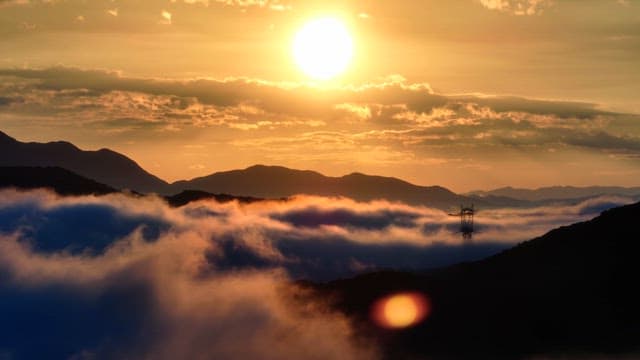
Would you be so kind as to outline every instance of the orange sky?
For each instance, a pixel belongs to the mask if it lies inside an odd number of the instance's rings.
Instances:
[[[332,1],[98,0],[89,2],[78,0],[0,0],[0,129],[23,141],[69,140],[86,149],[108,147],[132,157],[146,169],[169,181],[262,163],[317,170],[332,176],[355,171],[400,177],[419,184],[439,184],[460,191],[502,186],[589,185],[596,184],[639,185],[640,122],[640,72],[636,71],[640,53],[640,5],[630,0],[572,0]],[[345,73],[327,83],[316,84],[295,63],[292,46],[296,33],[310,20],[330,16],[343,22],[353,41],[353,58]]]

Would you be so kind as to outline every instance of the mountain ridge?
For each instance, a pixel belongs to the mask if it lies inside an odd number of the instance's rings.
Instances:
[[[359,172],[355,172],[339,177],[329,177],[315,171],[291,169],[281,166],[256,165],[241,169],[219,172],[189,180],[181,180],[170,184],[146,171],[135,162],[124,155],[106,148],[94,151],[84,151],[67,141],[57,141],[45,143],[29,142],[21,142],[0,131],[0,166],[57,166],[82,176],[118,189],[128,189],[142,193],[154,192],[163,195],[177,194],[187,191],[201,191],[213,194],[231,194],[236,197],[257,198],[285,198],[296,195],[334,196],[351,198],[358,201],[385,200],[448,209],[473,202],[480,206],[490,207],[491,203],[483,199],[474,199],[459,195],[441,186],[419,186],[397,178],[367,175]],[[196,198],[207,195],[191,193],[181,199]]]
[[[414,205],[424,205],[442,208],[448,208],[465,203],[477,202],[483,205],[488,205],[486,201],[473,199],[459,195],[441,186],[425,186],[415,185],[403,180],[391,177],[364,174],[356,172],[338,177],[331,177],[312,170],[299,170],[287,168],[282,166],[255,165],[244,169],[219,172],[185,181],[180,181],[170,184],[173,192],[195,189],[215,193],[227,193],[260,198],[281,198],[301,194],[324,196],[344,196],[359,201],[369,201],[381,199],[392,201],[399,201]]]
[[[177,181],[171,184],[146,171],[134,161],[122,154],[107,148],[91,151],[82,150],[68,141],[55,141],[46,143],[30,142],[21,142],[0,131],[0,166],[55,166],[64,168],[79,175],[117,189],[128,189],[142,193],[157,193],[161,195],[172,195],[187,191],[201,191],[213,194],[231,194],[237,197],[260,198],[285,198],[300,194],[345,197],[360,201],[384,200],[438,208],[449,211],[462,205],[475,205],[480,208],[521,207],[545,205],[539,196],[519,196],[515,194],[504,194],[503,191],[531,191],[525,189],[505,188],[488,191],[478,191],[465,194],[457,194],[442,186],[435,185],[429,186],[416,185],[398,178],[353,172],[342,176],[326,176],[316,171],[292,169],[283,166],[267,165],[255,165],[242,169],[217,172],[187,180]],[[575,187],[553,187],[552,189],[568,189],[570,195],[559,193],[554,199],[567,200],[588,198],[582,194],[569,191]],[[616,192],[635,193],[635,188],[597,187],[601,189],[622,189]],[[595,191],[587,192],[592,198]]]

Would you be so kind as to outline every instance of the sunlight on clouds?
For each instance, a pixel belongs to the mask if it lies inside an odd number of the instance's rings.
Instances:
[[[345,103],[341,104],[335,105],[335,108],[339,110],[344,110],[355,115],[362,120],[366,120],[371,118],[372,114],[371,110],[368,106],[364,105]]]
[[[512,13],[516,15],[533,15],[540,14],[547,8],[553,4],[553,0],[479,0],[482,5],[489,9]]]
[[[615,175],[633,171],[633,160],[640,151],[640,134],[635,126],[637,115],[603,111],[596,104],[480,95],[449,95],[436,92],[427,84],[411,82],[400,76],[392,76],[358,85],[333,86],[329,89],[292,82],[277,82],[248,78],[194,78],[183,80],[130,77],[121,73],[57,67],[48,69],[0,69],[0,117],[6,120],[4,130],[24,141],[66,139],[88,147],[96,146],[91,141],[100,141],[100,147],[114,147],[135,158],[143,165],[162,163],[160,176],[173,180],[179,179],[186,164],[201,163],[217,164],[215,169],[229,169],[261,163],[317,169],[330,175],[341,175],[354,171],[400,177],[419,184],[444,184],[456,190],[468,190],[497,185],[553,185],[556,172],[573,183],[588,185],[604,179],[597,171],[606,171],[608,182],[631,185],[632,177]],[[196,139],[211,144],[196,157],[178,152],[167,154],[165,141],[169,132],[177,147]],[[572,180],[567,179],[565,167],[579,153],[591,160],[577,163]],[[51,131],[52,124],[67,125],[64,136],[40,138],[33,136]],[[552,148],[554,156],[543,169],[533,170],[540,159],[549,157]],[[526,179],[518,176],[526,165],[529,169]]]
[[[205,6],[209,6],[211,2],[214,2],[230,6],[247,7],[253,7],[268,8],[272,10],[279,11],[283,11],[291,9],[291,7],[282,3],[281,1],[277,0],[182,0],[184,3],[191,4],[201,4]],[[171,2],[176,2],[181,1],[179,0],[171,0]]]
[[[160,20],[160,24],[167,25],[171,25],[172,23],[172,14],[169,12],[165,10],[162,10],[161,13],[162,20]]]

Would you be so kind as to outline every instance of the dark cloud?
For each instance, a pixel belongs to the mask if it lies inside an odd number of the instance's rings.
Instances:
[[[490,108],[497,112],[521,112],[533,114],[550,115],[554,115],[560,118],[570,118],[587,119],[592,118],[597,115],[612,114],[609,112],[597,109],[596,104],[580,102],[558,101],[529,99],[518,97],[504,96],[506,97],[491,97],[483,98],[480,102],[473,98],[466,98],[469,102],[475,102],[481,104]],[[460,98],[465,99],[465,97]]]
[[[640,137],[620,136],[612,135],[602,131],[594,133],[579,134],[576,136],[568,137],[567,142],[573,145],[591,148],[601,149],[614,151],[617,150],[636,152],[640,151]]]

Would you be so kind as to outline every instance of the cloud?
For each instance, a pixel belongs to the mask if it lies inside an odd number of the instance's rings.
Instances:
[[[280,11],[290,9],[290,5],[285,4],[281,1],[277,0],[181,0],[185,3],[190,4],[201,4],[208,7],[212,3],[216,3],[223,4],[229,6],[247,7],[251,7],[268,8],[273,10]],[[173,2],[176,2],[180,0],[170,0]]]
[[[428,84],[412,84],[402,78],[392,77],[378,82],[327,90],[302,84],[269,82],[246,78],[212,79],[196,79],[183,81],[125,77],[115,72],[91,71],[59,67],[47,69],[1,69],[0,75],[10,80],[1,94],[6,99],[17,98],[22,100],[24,111],[39,111],[51,113],[64,112],[68,115],[82,115],[97,124],[106,117],[124,119],[139,119],[146,122],[173,123],[177,125],[232,125],[241,129],[306,127],[339,125],[337,129],[363,131],[380,128],[413,129],[436,126],[452,128],[456,125],[465,125],[471,131],[481,129],[480,125],[497,120],[506,125],[511,122],[524,125],[532,124],[539,128],[551,128],[555,125],[588,125],[616,114],[599,110],[593,104],[572,102],[533,100],[513,97],[479,96],[448,96],[434,93]],[[356,127],[350,120],[362,125]]]
[[[347,319],[329,310],[318,300],[312,300],[291,282],[295,279],[332,279],[379,268],[419,269],[488,256],[521,240],[538,235],[555,226],[593,217],[601,209],[631,201],[625,198],[600,198],[577,204],[525,209],[484,210],[477,215],[478,233],[473,243],[463,244],[457,232],[457,219],[437,210],[378,201],[361,204],[347,199],[300,197],[287,201],[269,201],[247,204],[200,201],[181,208],[170,208],[159,198],[122,195],[71,197],[63,198],[44,190],[21,192],[3,189],[0,193],[0,325],[0,355],[9,358],[143,358],[166,359],[184,358],[265,359],[376,359],[376,348],[358,338]]]
[[[295,302],[295,298],[304,295],[288,282],[286,275],[277,270],[256,271],[248,269],[222,273],[215,270],[205,255],[216,246],[196,228],[166,231],[151,241],[136,229],[120,239],[119,233],[102,228],[92,230],[88,227],[58,235],[80,243],[87,239],[82,236],[97,231],[112,239],[112,244],[98,253],[70,252],[39,247],[51,230],[45,226],[38,229],[31,242],[27,242],[28,234],[0,235],[0,315],[5,320],[0,326],[0,353],[10,358],[120,358],[125,357],[167,359],[183,358],[268,359],[331,358],[374,359],[374,349],[357,346],[348,323],[344,318],[327,310],[320,304]],[[3,203],[3,210],[22,206],[22,210],[48,213],[52,218],[33,219],[29,223],[37,227],[49,221],[63,221],[66,227],[83,226],[70,219],[61,219],[55,215],[61,209],[73,208],[88,215],[96,215],[86,206],[120,209],[124,218],[144,212],[150,217],[173,218],[175,226],[182,215],[166,213],[168,209],[158,200],[142,201],[122,197],[61,199],[45,192],[21,193],[2,192],[3,200],[13,199],[11,204]],[[117,228],[121,220],[114,221],[102,218]]]
[[[544,9],[549,7],[553,4],[553,0],[478,0],[482,5],[489,9],[512,13],[516,15],[532,15],[541,14],[544,10]]]
[[[32,251],[45,254],[65,253],[71,256],[99,257],[112,250],[112,243],[133,234],[146,246],[151,246],[168,236],[178,238],[184,233],[199,237],[212,246],[203,252],[217,270],[265,268],[282,269],[295,278],[328,279],[347,276],[357,273],[350,267],[354,262],[369,268],[430,268],[449,264],[461,260],[461,249],[468,247],[475,253],[468,260],[485,256],[524,240],[540,235],[554,227],[587,219],[610,207],[631,202],[630,198],[602,197],[575,204],[525,209],[481,210],[476,220],[475,244],[464,244],[458,232],[458,219],[439,210],[378,201],[361,203],[352,200],[302,196],[288,201],[268,201],[251,204],[220,204],[209,201],[196,202],[182,208],[169,208],[162,200],[151,197],[139,199],[120,195],[100,197],[59,198],[46,192],[38,191],[22,193],[1,191],[0,233],[13,234],[28,242]]]

